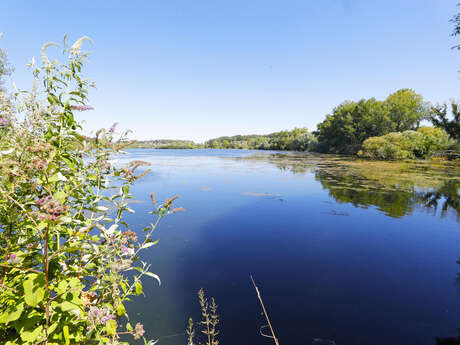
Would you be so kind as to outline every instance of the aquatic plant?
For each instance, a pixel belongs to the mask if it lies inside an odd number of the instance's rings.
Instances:
[[[128,141],[125,133],[116,133],[114,125],[110,130],[100,129],[91,139],[81,134],[82,128],[73,111],[93,110],[88,104],[88,91],[94,84],[82,76],[82,68],[89,55],[81,50],[82,44],[90,39],[84,36],[69,47],[64,36],[62,48],[65,63],[49,60],[47,49],[58,44],[50,43],[43,45],[40,65],[33,59],[29,65],[34,77],[34,88],[30,91],[16,90],[10,98],[0,90],[0,344],[10,345],[19,344],[128,344],[120,339],[122,335],[131,336],[135,339],[144,338],[145,330],[142,324],[131,325],[127,305],[132,298],[143,293],[143,277],[150,277],[160,283],[160,278],[149,270],[151,265],[140,260],[139,252],[158,243],[151,238],[161,218],[174,211],[173,203],[177,196],[158,204],[152,193],[152,223],[140,231],[132,231],[125,219],[125,214],[135,212],[129,207],[130,187],[147,172],[135,173],[135,169],[144,169],[142,161],[120,167],[112,158],[114,154],[121,154]]]
[[[201,288],[198,292],[198,297],[201,308],[201,314],[202,318],[199,324],[201,330],[200,333],[204,334],[205,338],[204,344],[209,345],[218,345],[219,343],[217,336],[221,333],[216,329],[219,323],[219,316],[217,313],[217,309],[218,307],[213,296],[209,301],[205,294],[204,290]],[[186,330],[187,338],[187,345],[194,345],[198,339],[198,344],[203,344],[196,336],[194,324],[192,318],[189,318],[188,325]]]

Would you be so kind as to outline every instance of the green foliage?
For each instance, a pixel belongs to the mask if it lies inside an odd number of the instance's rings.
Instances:
[[[452,34],[452,36],[455,36],[460,35],[460,13],[458,13],[452,17],[450,21],[454,24],[454,28]],[[460,51],[460,45],[455,45],[457,46],[452,47],[452,49],[459,49]],[[457,6],[460,6],[460,3],[458,3]]]
[[[127,142],[125,133],[117,134],[115,128],[99,130],[94,138],[89,139],[80,134],[82,128],[74,112],[92,109],[87,104],[90,81],[82,76],[82,70],[88,54],[81,51],[82,43],[89,38],[84,37],[70,47],[64,42],[62,51],[67,62],[50,61],[46,53],[48,47],[57,44],[48,44],[43,47],[40,66],[33,61],[29,65],[35,78],[35,88],[31,91],[18,91],[9,98],[0,90],[0,344],[56,344],[121,344],[120,334],[131,334],[136,340],[144,336],[143,324],[130,325],[127,305],[132,298],[142,293],[142,279],[146,276],[160,282],[159,277],[150,271],[148,264],[139,260],[139,252],[157,243],[150,239],[161,218],[175,211],[172,207],[175,197],[158,204],[152,195],[151,225],[138,233],[130,231],[123,215],[134,212],[129,206],[130,186],[149,171],[136,173],[136,169],[143,169],[144,162],[136,161],[123,166],[116,165],[110,158],[121,153]]]
[[[460,141],[460,109],[458,103],[452,100],[451,105],[452,120],[449,120],[447,113],[448,108],[447,104],[433,106],[431,110],[431,115],[430,119],[434,126],[441,128],[447,132],[454,140]]]
[[[250,149],[273,150],[307,151],[311,151],[316,146],[316,138],[305,128],[296,128],[290,131],[282,131],[273,133],[266,135],[238,135],[230,137],[221,137],[209,140],[204,144],[205,148],[224,149]]]
[[[400,89],[394,93],[390,94],[385,101],[390,113],[390,117],[392,124],[392,130],[399,132],[418,128],[422,119],[427,118],[429,113],[427,105],[423,101],[423,97],[410,89]]]
[[[417,131],[409,130],[402,132],[393,132],[383,136],[377,137],[372,137],[365,140],[362,145],[362,150],[357,153],[362,157],[381,160],[398,160],[405,159],[426,158],[431,156],[434,152],[448,149],[452,143],[446,132],[439,128],[427,127],[420,127]]]
[[[409,89],[402,89],[392,94],[384,101],[379,101],[373,98],[367,100],[363,99],[357,102],[347,101],[334,108],[332,114],[327,115],[325,120],[318,125],[318,130],[314,133],[317,137],[319,142],[318,149],[321,152],[331,153],[354,154],[361,148],[361,144],[369,137],[385,135],[393,131],[416,129],[421,121],[426,115],[426,108],[421,96]]]
[[[342,153],[349,154],[357,152],[365,139],[371,136],[377,136],[387,133],[391,130],[392,126],[389,109],[385,103],[372,98],[368,100],[363,99],[357,102],[346,101],[335,108],[331,114],[326,116],[326,119],[318,125],[318,129],[315,133],[318,139],[320,151],[331,153]]]
[[[129,144],[126,148],[143,148],[166,149],[196,149],[204,147],[202,144],[198,144],[192,141],[188,140],[180,140],[158,139],[160,140],[155,140],[135,141]]]

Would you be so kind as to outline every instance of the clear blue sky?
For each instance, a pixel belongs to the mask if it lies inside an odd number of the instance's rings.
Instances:
[[[10,60],[17,70],[11,78],[19,87],[30,87],[31,78],[24,65],[32,56],[39,57],[41,44],[50,41],[60,41],[66,32],[73,40],[87,34],[93,39],[92,54],[86,73],[98,84],[90,96],[94,111],[81,113],[90,128],[107,127],[118,121],[122,128],[132,128],[135,137],[142,139],[174,138],[200,141],[222,135],[264,133],[304,126],[312,130],[334,106],[346,99],[356,100],[369,97],[383,98],[399,88],[412,88],[434,104],[458,97],[460,89],[460,52],[449,48],[460,41],[450,37],[452,25],[448,20],[460,9],[454,0],[230,0],[96,1],[0,0],[0,29],[5,35],[0,41],[0,46],[8,50]]]

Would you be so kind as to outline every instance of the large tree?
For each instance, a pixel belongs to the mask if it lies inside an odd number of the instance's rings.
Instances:
[[[454,15],[450,21],[453,23],[454,23],[454,28],[452,34],[452,36],[455,36],[460,35],[460,12],[455,15]],[[455,49],[459,49],[460,51],[460,45],[456,45],[451,48]],[[457,3],[457,6],[460,6],[460,3]]]
[[[444,129],[452,138],[456,140],[460,140],[460,109],[459,104],[452,100],[451,105],[452,120],[448,118],[448,108],[447,104],[433,106],[430,120],[431,118],[432,123],[437,127]]]
[[[413,129],[417,129],[422,119],[426,118],[428,114],[428,108],[421,95],[417,94],[413,89],[401,89],[389,95],[385,101],[389,108],[391,120],[393,124],[393,130],[398,132]]]
[[[372,98],[368,100],[363,99],[357,102],[346,101],[334,108],[332,114],[327,115],[325,120],[318,125],[318,129],[315,133],[320,144],[319,149],[322,151],[332,153],[345,153],[350,154],[358,151],[363,141],[368,137],[381,135],[391,130],[391,123],[388,108],[384,102]]]
[[[363,99],[357,102],[347,101],[334,108],[332,114],[327,115],[325,120],[318,125],[318,129],[315,133],[319,142],[319,149],[323,152],[352,154],[356,153],[360,148],[363,141],[370,137],[384,135],[391,132],[397,131],[401,131],[418,128],[420,121],[427,116],[427,108],[422,96],[409,89],[401,89],[392,94],[384,101],[379,101],[374,98],[368,99]]]

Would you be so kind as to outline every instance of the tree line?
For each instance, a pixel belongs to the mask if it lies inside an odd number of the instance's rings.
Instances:
[[[317,127],[316,131],[310,132],[305,128],[296,128],[264,135],[240,135],[219,137],[205,142],[204,147],[218,149],[251,149],[304,151],[353,155],[358,154],[364,158],[382,159],[425,158],[436,153],[451,150],[459,150],[460,130],[460,110],[458,105],[454,100],[449,104],[433,105],[424,100],[422,96],[411,89],[401,89],[389,95],[384,101],[373,98],[356,101],[345,101],[335,107]],[[431,123],[434,127],[422,126],[423,122],[427,124]]]
[[[219,149],[246,149],[300,151],[354,155],[374,159],[403,159],[426,158],[444,153],[458,157],[460,149],[460,108],[457,102],[434,105],[424,100],[422,96],[411,89],[399,89],[383,100],[372,98],[355,101],[344,101],[334,108],[317,127],[316,131],[311,132],[304,128],[295,128],[291,130],[285,130],[265,135],[246,135],[224,136],[208,140],[203,144],[182,140],[161,140],[139,141],[131,145],[131,147],[151,148],[190,149],[204,148]]]

